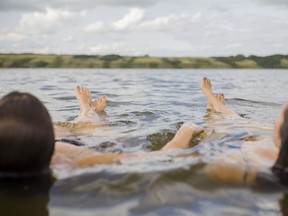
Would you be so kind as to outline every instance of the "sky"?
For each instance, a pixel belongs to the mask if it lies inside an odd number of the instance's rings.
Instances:
[[[264,56],[276,54],[288,54],[288,0],[282,0],[161,0],[37,0],[0,0],[0,53],[40,53],[100,55],[115,54],[133,56],[141,55],[175,57],[200,57],[242,55],[253,55]]]

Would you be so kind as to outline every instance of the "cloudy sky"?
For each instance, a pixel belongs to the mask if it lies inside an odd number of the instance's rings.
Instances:
[[[38,0],[0,0],[0,53],[20,53],[24,52],[66,54],[108,54],[133,55],[168,56],[189,56],[196,57],[237,55],[238,54],[262,56],[276,54],[288,54],[288,0],[282,0],[161,0]]]

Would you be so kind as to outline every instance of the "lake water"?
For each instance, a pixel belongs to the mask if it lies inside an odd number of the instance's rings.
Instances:
[[[193,122],[204,125],[210,122],[206,117],[206,102],[199,87],[201,78],[205,76],[211,78],[214,92],[221,92],[225,94],[227,106],[248,120],[262,122],[269,126],[273,124],[282,103],[288,99],[288,70],[188,70],[182,70],[98,69],[0,69],[1,96],[13,90],[29,92],[37,96],[45,103],[54,121],[69,121],[79,114],[79,108],[74,91],[75,85],[83,85],[91,90],[93,97],[104,95],[108,97],[107,114],[101,118],[109,127],[98,128],[88,133],[80,133],[68,138],[79,139],[89,147],[101,151],[122,151],[126,152],[143,151],[157,148],[158,144],[165,143],[177,130],[182,122]],[[78,170],[59,169],[54,171],[57,179],[51,187],[40,195],[16,196],[14,192],[8,196],[0,194],[0,215],[7,215],[11,209],[22,209],[21,215],[53,215],[58,216],[73,215],[208,215],[288,215],[288,197],[283,193],[278,191],[268,192],[258,191],[248,187],[235,187],[213,184],[200,173],[203,161],[214,151],[224,152],[226,148],[236,148],[239,143],[238,137],[249,135],[272,135],[272,130],[248,129],[242,127],[231,131],[212,143],[200,142],[197,146],[184,150],[192,156],[183,158],[172,158],[168,156],[139,158],[123,164],[104,165]],[[223,140],[232,136],[236,142],[230,139],[228,147]],[[197,151],[197,155],[192,154]]]

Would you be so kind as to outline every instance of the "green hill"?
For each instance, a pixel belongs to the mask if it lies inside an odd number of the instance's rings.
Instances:
[[[109,55],[66,55],[44,54],[33,54],[26,53],[22,54],[0,54],[0,68],[288,68],[288,55],[276,55],[261,57],[251,55],[246,57],[241,55],[226,57],[209,57],[205,58],[183,57],[160,57],[138,56],[122,56],[113,54]]]

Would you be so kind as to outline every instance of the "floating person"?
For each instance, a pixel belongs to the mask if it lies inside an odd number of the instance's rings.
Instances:
[[[0,101],[0,172],[2,176],[11,177],[21,177],[46,174],[50,172],[50,167],[54,165],[62,164],[74,167],[82,167],[106,163],[119,163],[123,159],[130,157],[141,157],[142,153],[104,153],[96,152],[83,146],[76,146],[61,142],[55,142],[53,126],[49,113],[43,104],[34,96],[28,93],[13,92],[3,97]],[[217,158],[206,166],[205,170],[209,176],[224,182],[247,183],[253,183],[257,177],[257,169],[249,166],[251,162],[244,159],[239,155],[226,155]],[[278,119],[275,124],[273,139],[276,146],[280,147],[280,152],[268,152],[268,157],[276,162],[272,168],[273,172],[279,176],[286,176],[288,165],[288,138],[288,102],[282,108]],[[204,128],[193,123],[185,123],[180,128],[172,140],[165,145],[161,150],[188,148],[190,139],[202,132]],[[236,115],[225,106],[224,101],[224,97],[221,93],[215,95],[212,91],[212,86],[209,79],[205,78],[201,81],[201,88],[207,100],[207,108],[220,113]],[[80,104],[81,114],[77,120],[92,122],[99,120],[97,116],[93,117],[96,113],[93,105],[91,105],[91,93],[86,89],[82,87],[77,87],[76,92],[77,98]],[[267,154],[267,151],[256,151],[257,154]],[[105,108],[105,99],[100,107]],[[231,158],[235,160],[230,164]],[[226,156],[229,160],[225,160]]]
[[[240,150],[227,152],[214,157],[206,166],[204,170],[209,177],[222,183],[243,184],[254,184],[259,176],[258,169],[259,171],[259,166],[266,167],[268,163],[272,167],[272,171],[277,177],[276,181],[280,180],[283,184],[283,179],[287,179],[288,175],[288,122],[288,102],[283,104],[278,117],[274,125],[273,136],[271,137],[260,137],[256,140],[244,142]],[[222,93],[218,94],[214,94],[212,91],[212,84],[208,78],[204,77],[201,82],[201,89],[207,100],[207,110],[233,116],[232,121],[246,121],[234,112],[227,108],[225,105],[224,95]],[[252,122],[252,126],[247,124],[247,127],[256,127]],[[264,145],[268,142],[274,142],[269,145]]]
[[[259,137],[252,141],[247,141],[242,145],[241,150],[226,152],[213,158],[204,168],[204,172],[211,178],[224,183],[241,184],[253,184],[258,177],[258,168],[272,166],[272,171],[279,176],[283,176],[288,168],[288,158],[286,154],[288,153],[288,144],[285,140],[288,133],[288,125],[285,132],[285,124],[288,124],[288,102],[281,107],[279,116],[275,124],[273,135],[273,142],[271,138],[263,137]],[[201,81],[200,87],[207,100],[207,110],[214,112],[232,116],[232,121],[239,121],[244,122],[244,126],[251,127],[259,127],[259,126],[244,119],[225,106],[225,101],[224,94],[220,93],[217,94],[213,93],[211,81],[205,77]],[[76,166],[87,166],[102,163],[120,162],[124,157],[142,157],[144,154],[135,153],[131,154],[115,153],[108,153],[104,154],[93,152],[83,147],[83,155],[79,154],[79,158],[68,155],[70,163],[77,162]],[[171,141],[166,144],[161,150],[178,149],[187,148],[192,137],[197,135],[202,132],[205,128],[192,123],[184,123]],[[83,87],[76,87],[76,95],[79,102],[82,112],[78,120],[84,121],[93,119],[88,116],[97,114],[91,106],[91,94],[89,90]],[[79,148],[68,144],[62,144],[58,146],[56,153],[64,154],[67,158],[67,149],[78,155]],[[265,142],[270,142],[270,145],[264,145]],[[287,118],[283,117],[287,114]],[[101,107],[106,107],[102,105]]]
[[[50,174],[50,166],[62,164],[72,167],[83,167],[97,164],[110,163],[117,163],[127,156],[132,156],[128,153],[98,153],[84,146],[76,146],[61,142],[55,142],[55,138],[53,126],[50,116],[46,108],[41,101],[34,96],[28,93],[13,92],[4,96],[0,101],[0,176],[14,178],[36,176]],[[163,149],[180,148],[187,147],[192,136],[200,133],[203,129],[202,127],[186,123],[179,130],[175,136]],[[82,114],[78,119],[91,121],[90,114],[95,115],[89,110],[94,108],[91,106],[90,93],[83,88],[77,88],[76,92]],[[105,98],[100,106],[101,109],[105,107]],[[92,118],[93,122],[96,119]],[[89,114],[85,116],[85,113]]]

